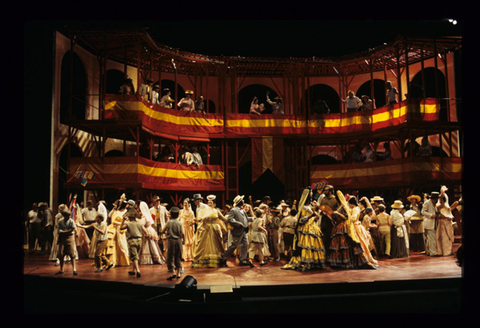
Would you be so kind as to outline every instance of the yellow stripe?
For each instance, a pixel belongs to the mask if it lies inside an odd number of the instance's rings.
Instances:
[[[115,101],[111,101],[105,104],[105,110],[109,110],[113,108],[113,106],[114,108],[117,102]]]
[[[108,103],[105,109],[117,109],[121,110],[138,111],[144,112],[146,115],[155,119],[179,125],[184,125],[217,126],[224,126],[223,119],[209,119],[198,116],[189,116],[183,117],[170,114],[158,111],[156,111],[140,102],[131,102],[120,101]]]
[[[224,179],[224,173],[221,171],[199,171],[179,170],[164,168],[157,168],[135,163],[133,164],[86,164],[80,165],[81,169],[95,172],[99,174],[130,174],[134,173],[144,174],[150,176],[183,179],[213,179],[215,180]]]
[[[241,120],[227,120],[227,127],[251,128],[262,128],[279,127],[302,128],[306,128],[306,122],[302,120],[277,119],[267,119],[253,120],[243,119]]]
[[[154,176],[171,178],[184,179],[212,179],[216,180],[225,178],[223,172],[217,171],[211,171],[213,172],[205,171],[197,171],[181,170],[177,170],[162,168],[156,168],[143,165],[139,163],[138,168],[138,174],[144,174],[150,176]]]

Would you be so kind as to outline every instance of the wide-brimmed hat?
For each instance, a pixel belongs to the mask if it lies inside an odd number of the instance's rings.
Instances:
[[[206,200],[213,201],[216,199],[216,196],[212,194],[210,196],[209,194],[206,198],[208,199]]]
[[[159,202],[161,199],[161,197],[157,196],[155,196],[152,201],[154,201],[154,202],[158,200]]]
[[[430,197],[433,198],[439,198],[439,192],[431,192]]]
[[[395,200],[393,206],[392,204],[391,208],[396,209],[400,209],[404,207],[402,201],[398,200]]]
[[[236,206],[239,202],[243,201],[244,197],[244,195],[238,195],[234,198],[233,203],[233,205]]]
[[[195,93],[191,90],[186,90],[185,93],[187,95],[192,95]]]
[[[153,89],[160,89],[160,86],[157,84],[153,86]]]
[[[127,204],[132,205],[130,206],[135,206],[135,201],[131,199],[130,198],[127,202]]]
[[[196,200],[202,199],[204,198],[200,195],[202,194],[194,194],[193,197],[194,202]]]
[[[375,197],[371,198],[371,202],[380,201],[380,202],[384,200],[382,197],[378,196],[373,196]]]
[[[416,199],[418,203],[419,202],[421,201],[421,197],[418,195],[411,195],[407,197],[407,200],[411,201],[412,199]]]
[[[289,207],[289,206],[286,202],[282,200],[279,205],[280,206],[285,206]]]

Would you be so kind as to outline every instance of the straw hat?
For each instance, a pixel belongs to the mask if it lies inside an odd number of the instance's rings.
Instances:
[[[244,197],[244,195],[238,195],[234,198],[233,203],[234,204],[232,205],[237,206],[238,203],[242,201],[243,201]]]
[[[411,195],[407,197],[407,200],[411,201],[412,199],[416,199],[418,203],[419,202],[421,201],[421,197],[417,195]]]
[[[289,207],[289,205],[283,200],[281,201],[279,206],[284,206]]]
[[[216,197],[216,196],[212,194],[213,195],[209,195],[205,198],[207,198],[207,200],[211,201],[215,201]]]
[[[379,196],[373,196],[375,197],[371,198],[371,202],[380,201],[380,202],[384,200],[384,199]]]
[[[393,209],[400,209],[404,207],[402,201],[399,200],[395,200],[393,205],[390,207]]]

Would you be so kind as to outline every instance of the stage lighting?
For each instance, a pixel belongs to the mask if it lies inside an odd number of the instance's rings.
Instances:
[[[191,275],[187,275],[180,283],[175,286],[176,289],[186,291],[196,291],[197,289],[197,283],[196,279],[192,276]]]

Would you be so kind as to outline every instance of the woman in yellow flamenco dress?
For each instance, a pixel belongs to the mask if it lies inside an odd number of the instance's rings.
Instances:
[[[310,205],[305,205],[300,211],[295,238],[293,255],[289,263],[283,266],[282,269],[286,270],[288,269],[293,270],[306,271],[318,269],[323,269],[326,261],[325,256],[325,250],[322,238],[322,232],[320,228],[317,224],[318,216],[311,208]],[[306,200],[306,204],[310,204],[310,195]]]
[[[118,210],[114,210],[111,217],[111,224],[107,228],[107,234],[108,238],[107,249],[106,254],[110,261],[115,267],[120,266],[130,266],[130,261],[128,249],[128,245],[126,235],[126,230],[119,230],[123,220],[123,216],[126,212],[123,202],[121,206]]]
[[[224,251],[222,229],[218,221],[220,219],[226,223],[226,219],[217,208],[214,207],[214,198],[208,196],[208,207],[203,208],[198,215],[199,220],[197,220],[198,225],[194,240],[192,268],[213,268],[220,267],[221,257]]]

